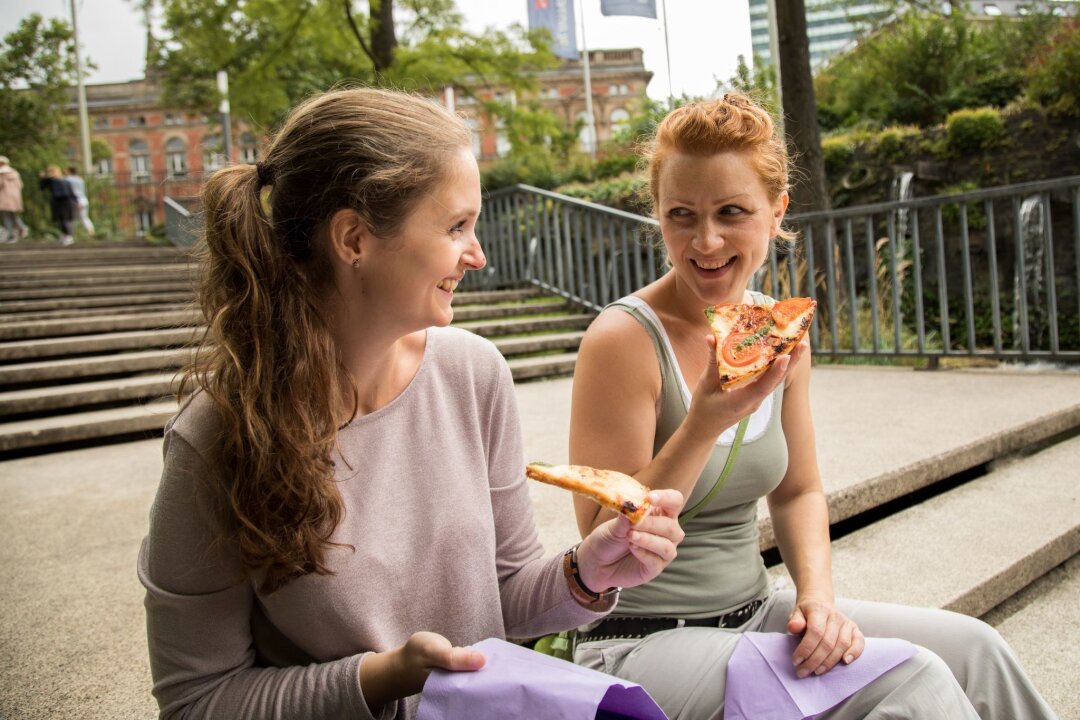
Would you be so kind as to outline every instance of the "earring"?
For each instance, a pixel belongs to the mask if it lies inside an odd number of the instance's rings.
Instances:
[[[359,266],[359,259],[354,259],[352,262],[352,267],[354,268],[358,268]]]

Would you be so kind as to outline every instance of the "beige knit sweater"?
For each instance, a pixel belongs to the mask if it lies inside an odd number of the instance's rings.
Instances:
[[[389,405],[346,426],[339,434],[340,454],[335,460],[346,513],[332,540],[356,548],[331,550],[332,576],[306,576],[267,596],[254,591],[255,583],[242,575],[236,546],[217,541],[220,526],[207,488],[226,482],[214,451],[218,428],[210,402],[199,394],[166,427],[163,477],[150,515],[150,528],[139,555],[138,575],[146,590],[147,631],[154,688],[164,718],[371,718],[359,686],[358,671],[365,653],[400,647],[414,631],[440,632],[454,644],[465,645],[490,637],[526,638],[586,623],[599,617],[573,601],[557,556],[543,558],[523,473],[522,443],[511,377],[505,362],[491,343],[461,330],[432,328],[420,368],[409,386]],[[411,718],[416,714],[417,696],[384,708],[382,718]]]

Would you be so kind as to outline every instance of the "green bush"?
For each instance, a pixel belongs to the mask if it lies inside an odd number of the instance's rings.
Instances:
[[[955,155],[977,154],[992,148],[1005,137],[1005,123],[999,111],[991,108],[979,108],[977,109],[964,109],[953,112],[946,119],[946,140],[949,151]]]
[[[890,162],[898,162],[911,153],[910,140],[917,137],[919,133],[918,128],[907,126],[894,126],[883,129],[875,138],[874,145],[877,153]]]
[[[1033,100],[1053,110],[1073,115],[1080,115],[1080,19],[1073,18],[1061,24],[1046,42],[1037,47],[1036,53],[1026,69],[1028,95]]]
[[[620,176],[587,183],[571,183],[555,188],[559,192],[580,199],[639,214],[645,214],[645,209],[642,203],[648,180],[642,175],[629,173]]]
[[[845,134],[822,138],[822,152],[826,173],[831,176],[839,175],[845,172],[854,159],[856,146],[850,134]]]

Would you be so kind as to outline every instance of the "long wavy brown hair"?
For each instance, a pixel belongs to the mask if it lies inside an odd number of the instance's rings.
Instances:
[[[330,573],[327,553],[335,544],[330,540],[345,511],[335,480],[334,454],[342,409],[357,408],[357,391],[325,318],[333,287],[324,227],[339,209],[350,208],[360,213],[381,238],[394,235],[419,198],[445,179],[445,159],[470,142],[469,130],[460,119],[423,97],[391,91],[357,88],[334,91],[313,98],[294,108],[267,149],[261,164],[228,166],[210,177],[203,190],[204,234],[197,250],[200,266],[198,301],[208,329],[180,382],[180,397],[200,388],[211,399],[223,422],[219,454],[226,466],[226,539],[238,543],[244,568],[267,594],[304,575]]]

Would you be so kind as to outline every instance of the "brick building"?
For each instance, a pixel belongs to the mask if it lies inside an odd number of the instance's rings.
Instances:
[[[94,159],[96,195],[90,202],[99,208],[109,203],[118,208],[117,229],[141,235],[164,222],[166,196],[184,201],[197,196],[204,176],[228,162],[256,162],[263,140],[256,129],[234,117],[230,158],[224,158],[220,116],[167,107],[163,104],[161,79],[152,74],[130,82],[86,85],[86,92],[92,147],[108,146],[108,152]],[[644,68],[641,49],[590,50],[590,70],[597,142],[606,141],[619,124],[629,119],[634,101],[643,96],[652,73]],[[560,67],[539,73],[536,95],[546,109],[569,124],[586,115],[582,62],[565,60]],[[482,166],[489,163],[510,149],[495,120],[489,117],[477,101],[449,88],[437,100],[463,115],[474,132],[473,149]],[[495,86],[479,91],[480,98],[515,100],[506,89]],[[77,165],[79,150],[78,137],[71,138],[68,160]],[[590,139],[585,128],[580,134],[584,150],[589,148]],[[73,92],[69,112],[78,112]]]

